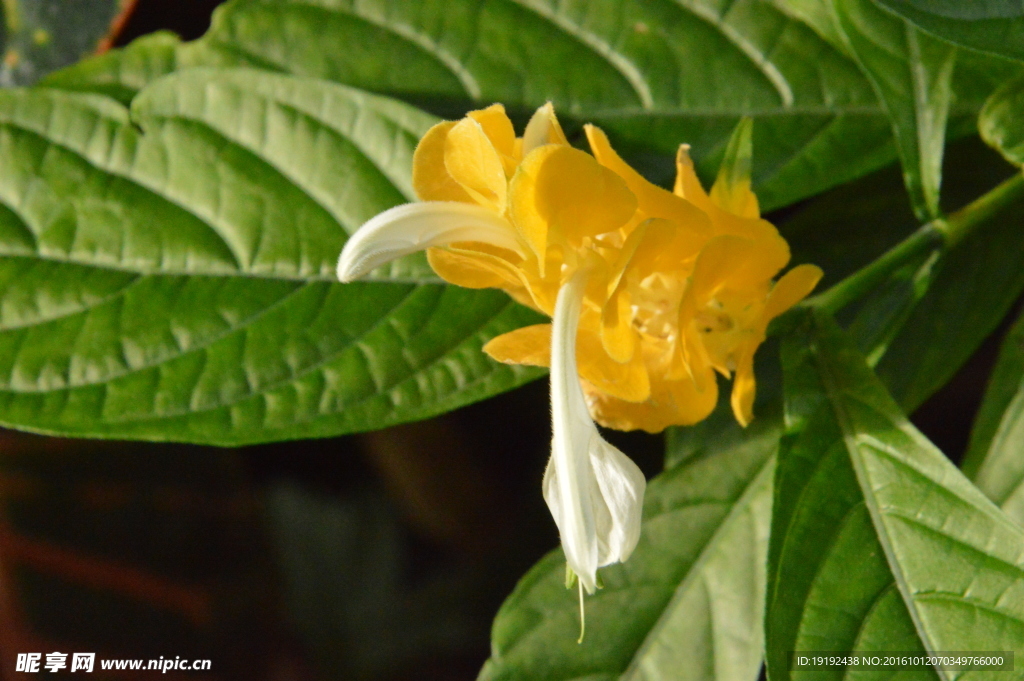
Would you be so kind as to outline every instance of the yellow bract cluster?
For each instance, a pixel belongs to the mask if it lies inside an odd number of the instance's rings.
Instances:
[[[751,421],[755,389],[753,357],[771,320],[804,298],[822,277],[819,267],[800,265],[772,284],[790,257],[788,245],[772,224],[760,219],[758,202],[750,187],[749,127],[737,131],[710,195],[701,186],[684,145],[677,156],[677,179],[672,193],[648,182],[619,157],[600,128],[585,126],[592,155],[570,146],[549,104],[537,111],[522,138],[517,138],[502,106],[496,104],[457,121],[437,124],[422,139],[414,156],[413,185],[422,200],[474,203],[503,217],[521,248],[519,252],[480,242],[464,242],[427,250],[430,265],[446,281],[468,288],[501,287],[519,302],[552,316],[559,287],[583,267],[587,270],[587,287],[576,342],[577,365],[592,415],[600,424],[617,429],[657,432],[671,425],[688,425],[706,418],[718,399],[715,371],[733,379],[732,408],[743,426]],[[495,338],[483,348],[495,359],[509,363],[549,366],[551,324],[529,326]]]

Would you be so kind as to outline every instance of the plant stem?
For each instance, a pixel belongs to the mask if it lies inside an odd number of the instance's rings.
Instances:
[[[1024,194],[1024,174],[1018,172],[967,206],[952,214],[946,221],[946,245],[950,248],[956,247],[962,240],[971,234],[976,226],[988,220]]]
[[[805,304],[825,310],[833,314],[872,290],[890,274],[905,264],[934,249],[947,249],[954,248],[973,232],[976,227],[983,223],[1024,194],[1024,175],[1017,173],[967,206],[954,213],[947,218],[940,218],[927,223],[878,258],[822,293],[807,300]]]
[[[872,290],[890,274],[904,264],[935,248],[942,247],[945,243],[945,230],[941,227],[942,219],[937,219],[926,224],[878,258],[850,275],[824,292],[808,300],[807,304],[827,311],[834,314]]]

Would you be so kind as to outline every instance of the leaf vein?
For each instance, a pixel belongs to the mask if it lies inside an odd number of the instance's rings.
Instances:
[[[509,3],[532,12],[577,41],[603,60],[624,78],[633,90],[643,110],[648,111],[653,109],[655,105],[649,84],[638,66],[617,51],[601,37],[585,30],[556,10],[552,10],[536,0],[504,0]]]
[[[106,168],[87,156],[84,152],[48,137],[32,129],[9,120],[0,120],[0,127],[6,127],[40,140],[51,147],[61,149],[76,157],[93,169],[105,175],[119,178],[157,198],[169,205],[174,206],[193,217],[213,233],[223,244],[233,259],[238,271],[245,271],[242,265],[243,259],[224,234],[206,219],[193,211],[190,207],[178,201],[172,199],[155,188],[144,184],[129,173],[119,172],[111,168]]]

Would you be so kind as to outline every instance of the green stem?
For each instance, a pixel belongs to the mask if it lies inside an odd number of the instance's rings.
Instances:
[[[824,292],[808,300],[807,304],[827,311],[834,314],[872,290],[890,274],[901,266],[928,251],[941,246],[945,243],[945,230],[941,227],[942,219],[937,219],[926,224],[881,256],[836,284]]]
[[[977,225],[986,221],[1015,201],[1024,193],[1024,174],[1017,173],[1012,176],[967,206],[952,214],[946,221],[946,238],[947,246],[951,248],[955,247],[965,238],[971,234]]]
[[[1024,194],[1024,176],[1019,172],[970,204],[946,218],[940,218],[925,224],[904,240],[875,260],[836,284],[826,291],[806,301],[807,305],[825,310],[833,314],[868,293],[899,267],[934,249],[947,249],[955,247],[974,231],[976,227],[983,223]]]

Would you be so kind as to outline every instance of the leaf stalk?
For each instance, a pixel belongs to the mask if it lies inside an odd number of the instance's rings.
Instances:
[[[813,307],[834,314],[871,291],[895,271],[907,263],[933,250],[947,251],[957,246],[976,229],[1024,194],[1024,174],[1017,173],[971,203],[947,217],[930,221],[876,259],[820,294],[809,299],[802,305]]]

